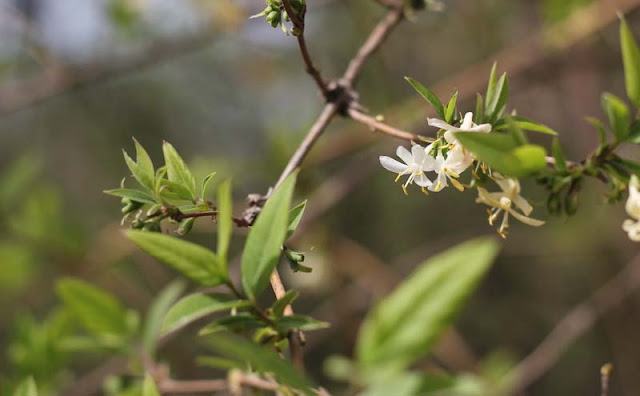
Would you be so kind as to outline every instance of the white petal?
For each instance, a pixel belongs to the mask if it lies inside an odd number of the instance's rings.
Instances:
[[[540,220],[535,219],[525,216],[510,208],[511,209],[508,209],[509,213],[511,214],[517,219],[525,224],[532,226],[539,227],[537,226],[541,226],[546,223],[545,222]]]
[[[463,121],[460,128],[462,130],[469,130],[474,126],[473,119],[473,113],[471,112],[467,112],[464,117]]]
[[[533,209],[531,205],[520,195],[516,196],[517,197],[512,198],[512,202],[527,216],[531,213]]]
[[[487,133],[491,132],[492,128],[492,125],[490,124],[483,124],[479,125],[476,125],[469,129],[470,132],[476,132]]]
[[[396,151],[397,156],[403,160],[407,165],[409,165],[413,162],[413,158],[410,152],[405,147],[401,146],[399,146]]]
[[[423,174],[419,174],[421,175],[416,176],[414,181],[415,181],[416,184],[421,187],[428,187],[432,185],[432,182]]]
[[[446,187],[448,186],[446,176],[444,172],[438,174],[438,176],[431,186],[428,188],[430,191],[437,192],[441,191]]]
[[[437,166],[435,158],[429,155],[425,155],[424,161],[423,164],[423,170],[426,171],[432,171],[436,170],[436,166]]]
[[[407,165],[403,164],[396,160],[387,156],[380,156],[380,162],[383,167],[388,170],[392,172],[400,174],[401,173],[407,170]]]
[[[411,152],[413,159],[414,162],[420,165],[422,165],[426,157],[426,155],[423,147],[419,145],[414,145],[412,148]]]
[[[450,144],[455,144],[457,143],[457,139],[455,136],[455,132],[450,130],[449,130],[444,133],[444,139]]]
[[[436,127],[440,129],[458,131],[459,129],[439,119],[433,118],[428,118],[427,121],[429,126],[431,126]]]

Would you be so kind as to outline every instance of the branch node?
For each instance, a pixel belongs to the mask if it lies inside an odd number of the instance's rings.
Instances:
[[[326,97],[327,103],[331,103],[335,105],[337,109],[337,113],[347,118],[349,109],[358,103],[358,94],[351,88],[349,86],[338,81],[332,81],[327,88],[327,93]]]

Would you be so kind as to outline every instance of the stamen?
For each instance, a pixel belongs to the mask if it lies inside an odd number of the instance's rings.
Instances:
[[[458,190],[462,192],[463,190],[464,192],[464,186],[457,180],[453,178],[450,180],[453,186]]]
[[[439,191],[440,191],[442,185],[440,180],[439,179],[434,189],[434,191],[438,192]]]
[[[405,185],[403,185],[401,186],[404,193],[404,194],[408,196],[408,193]]]
[[[421,190],[424,194],[428,196],[429,194],[428,190],[424,187],[422,187]]]
[[[451,170],[447,168],[444,168],[445,173],[454,178],[459,178],[459,175]]]

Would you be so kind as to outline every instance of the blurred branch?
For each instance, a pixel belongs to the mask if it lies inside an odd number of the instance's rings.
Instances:
[[[152,44],[135,56],[118,61],[90,65],[77,68],[58,64],[50,65],[48,73],[16,82],[4,87],[0,91],[0,115],[22,110],[56,96],[77,89],[124,74],[129,73],[156,64],[171,60],[183,55],[206,48],[210,44],[215,32],[211,30],[206,32],[170,41],[165,41]]]
[[[606,313],[617,306],[640,289],[640,255],[637,255],[626,267],[585,301],[572,309],[555,327],[533,352],[524,359],[506,376],[505,385],[509,387],[511,394],[518,394],[536,381],[554,365],[562,355],[578,338],[584,334]]]

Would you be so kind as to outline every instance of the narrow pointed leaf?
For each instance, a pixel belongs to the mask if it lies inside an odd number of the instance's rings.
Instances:
[[[498,119],[506,104],[509,89],[508,78],[505,72],[496,83],[491,97],[487,96],[486,101],[486,115],[489,121],[493,122]]]
[[[626,140],[629,135],[630,129],[630,113],[626,104],[619,98],[609,93],[604,93],[602,96],[602,105],[608,118],[609,124],[616,140],[622,142]]]
[[[129,189],[113,189],[111,190],[105,190],[104,192],[106,194],[123,198],[127,198],[133,201],[150,204],[155,204],[156,202],[154,198],[149,194],[145,192],[139,190]]]
[[[364,369],[381,368],[400,371],[427,354],[439,335],[449,326],[490,267],[499,249],[495,240],[487,238],[479,238],[454,247],[422,263],[411,276],[368,314],[360,330],[357,342],[357,358]]]
[[[263,291],[268,285],[270,276],[276,266],[280,256],[282,245],[285,239],[289,222],[288,214],[296,179],[296,173],[292,173],[283,183],[280,187],[276,189],[265,205],[250,231],[246,241],[241,263],[242,279],[243,288],[248,296],[253,299]]]
[[[211,251],[199,245],[170,236],[158,233],[154,233],[142,231],[131,230],[127,232],[127,237],[137,245],[141,249],[157,259],[163,262],[192,280],[204,286],[216,286],[226,282],[227,280],[223,271],[222,271],[218,257]]]
[[[283,297],[275,301],[272,307],[272,311],[275,316],[279,317],[283,316],[284,311],[287,305],[290,305],[300,294],[296,291],[291,289],[287,291]]]
[[[568,172],[568,170],[564,154],[562,148],[558,139],[554,137],[552,144],[552,154],[554,158],[555,162],[554,166],[559,172],[566,173]]]
[[[456,92],[452,97],[449,102],[446,109],[445,114],[445,122],[450,123],[448,124],[453,124],[454,119],[456,110],[457,99],[458,97],[458,92]]]
[[[167,313],[163,321],[161,333],[164,334],[170,333],[180,329],[204,317],[214,313],[241,307],[247,306],[248,302],[244,300],[238,300],[230,296],[218,293],[214,294],[210,294],[196,293],[183,298],[173,305]]]
[[[306,208],[307,201],[306,200],[301,203],[290,210],[289,215],[289,223],[286,237],[287,239],[292,236],[295,231],[300,223],[302,219],[304,212]]]
[[[147,374],[145,377],[143,384],[142,391],[142,396],[160,396],[160,394],[154,381],[151,375]]]
[[[154,189],[154,174],[153,165],[147,153],[141,145],[135,140],[137,161],[135,161],[123,150],[125,161],[134,178],[144,187],[151,191]]]
[[[625,78],[625,82],[627,94],[632,103],[637,107],[640,107],[640,50],[636,41],[625,19],[621,17],[620,30],[620,38]]]
[[[167,172],[168,179],[185,187],[190,193],[191,199],[195,199],[196,187],[196,180],[188,167],[182,158],[171,144],[167,142],[163,142],[163,150]]]
[[[213,177],[215,176],[216,172],[212,172],[203,179],[201,187],[201,198],[204,199],[205,199],[208,186]]]
[[[445,119],[445,114],[444,107],[442,103],[434,93],[420,83],[413,79],[409,77],[405,77],[405,79],[423,98],[427,100],[435,110],[437,114],[441,119]]]

